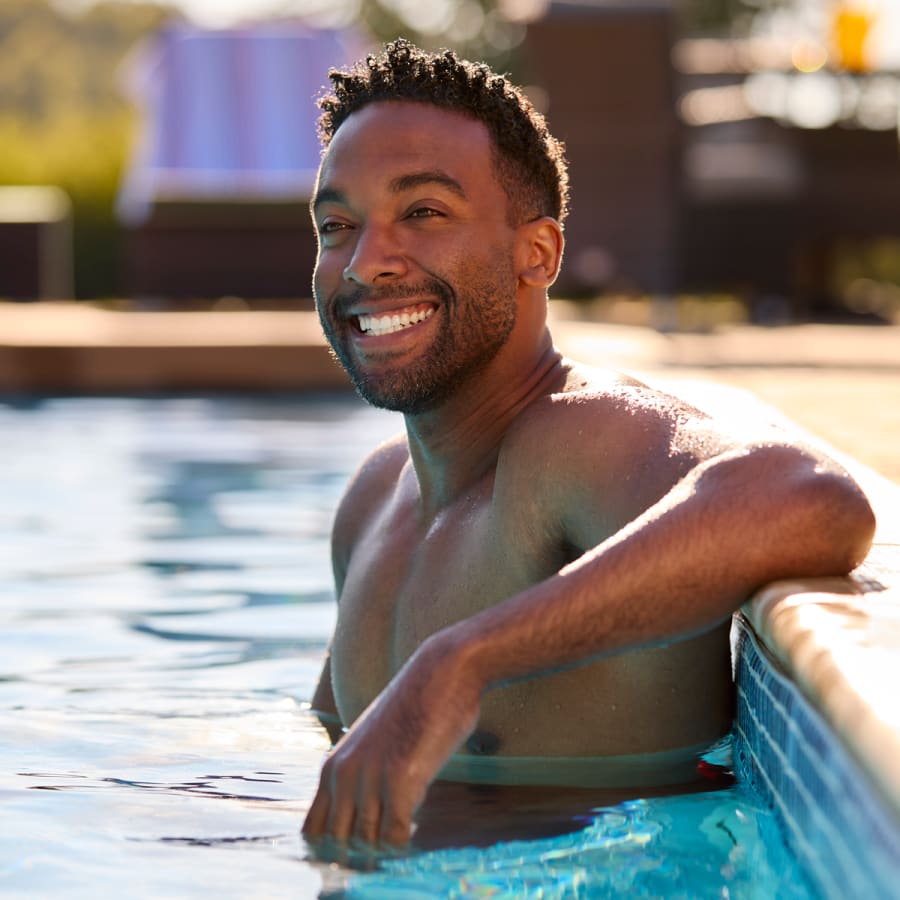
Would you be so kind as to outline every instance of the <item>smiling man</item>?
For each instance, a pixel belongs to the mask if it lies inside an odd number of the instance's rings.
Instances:
[[[871,509],[859,489],[834,463],[774,432],[738,435],[696,409],[620,374],[589,369],[560,356],[546,327],[547,291],[560,269],[568,182],[562,148],[520,91],[484,67],[396,42],[349,73],[330,73],[335,93],[322,100],[324,153],[312,206],[320,247],[313,286],[319,315],[334,351],[367,401],[405,414],[406,433],[373,452],[349,485],[333,525],[333,560],[339,606],[337,626],[313,706],[348,729],[327,760],[303,830],[308,836],[404,843],[433,779],[640,789],[691,779],[700,753],[729,730],[733,708],[728,635],[731,614],[754,589],[777,578],[845,574],[863,559],[875,528]]]

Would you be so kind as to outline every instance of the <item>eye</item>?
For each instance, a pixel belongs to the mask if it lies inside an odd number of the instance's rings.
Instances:
[[[422,218],[443,217],[446,215],[441,211],[431,207],[424,206],[422,207],[418,207],[409,212],[409,218]]]
[[[319,232],[324,235],[331,234],[350,227],[347,224],[339,221],[324,221],[319,227]]]
[[[350,223],[337,219],[327,219],[317,226],[317,235],[320,247],[324,248],[341,245],[353,227]]]

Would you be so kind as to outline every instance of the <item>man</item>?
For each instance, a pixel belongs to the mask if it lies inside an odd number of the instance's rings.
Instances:
[[[873,534],[873,515],[862,493],[834,463],[773,433],[739,437],[701,412],[624,376],[591,370],[561,357],[546,326],[547,291],[560,269],[568,188],[563,150],[524,96],[504,79],[447,53],[431,56],[400,40],[349,73],[330,73],[335,93],[322,101],[324,153],[312,206],[320,247],[313,286],[319,315],[334,351],[367,401],[405,414],[406,434],[373,451],[347,489],[334,522],[333,559],[339,605],[338,622],[313,706],[349,729],[329,756],[304,827],[307,836],[403,844],[415,814],[435,777],[508,783],[645,786],[686,779],[700,752],[728,730],[732,713],[728,629],[731,614],[757,587],[778,578],[845,574],[863,559]]]

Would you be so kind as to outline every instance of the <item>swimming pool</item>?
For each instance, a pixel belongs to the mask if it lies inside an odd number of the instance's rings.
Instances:
[[[399,420],[350,398],[8,398],[0,403],[0,618],[0,709],[4,738],[0,755],[5,830],[0,838],[0,895],[53,897],[304,897],[349,895],[363,897],[568,897],[621,896],[813,897],[800,867],[786,855],[775,819],[760,798],[739,786],[696,795],[634,801],[579,820],[570,834],[462,850],[443,850],[385,862],[381,872],[359,874],[311,860],[298,832],[328,742],[306,707],[334,621],[328,541],[332,512],[349,473],[369,447],[398,429]]]

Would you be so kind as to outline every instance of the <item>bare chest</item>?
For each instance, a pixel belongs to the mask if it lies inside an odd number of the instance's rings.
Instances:
[[[433,633],[494,604],[557,570],[563,561],[530,530],[500,514],[488,497],[475,497],[455,506],[423,526],[409,508],[397,506],[387,509],[373,521],[355,547],[341,593],[338,620],[332,647],[332,671],[336,702],[344,721],[351,721],[368,705],[424,640]]]

